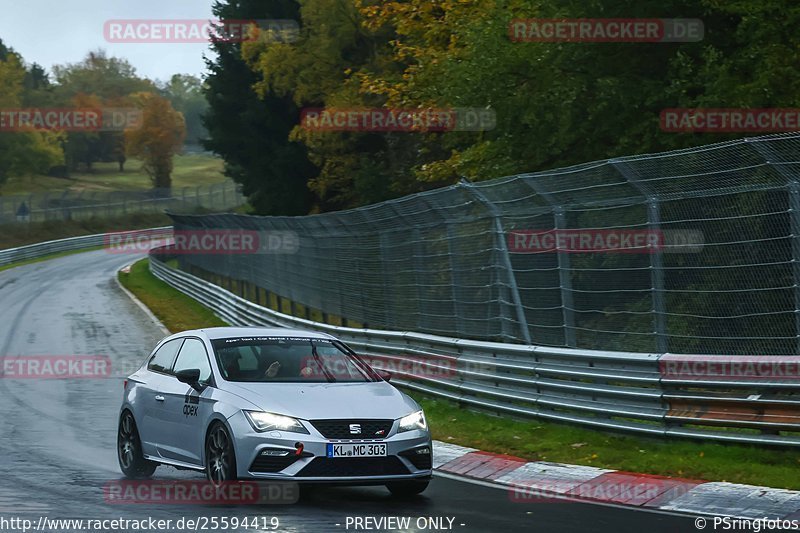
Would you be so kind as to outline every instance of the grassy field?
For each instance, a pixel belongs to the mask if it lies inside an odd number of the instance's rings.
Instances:
[[[152,188],[149,176],[143,171],[141,161],[132,159],[126,161],[124,173],[119,172],[117,163],[95,163],[93,173],[73,172],[68,179],[57,178],[45,176],[34,176],[11,178],[0,187],[0,195],[28,194],[69,190],[74,191],[98,191],[142,190]],[[174,160],[174,170],[172,176],[173,188],[187,187],[214,184],[225,181],[223,173],[223,160],[214,156],[199,154],[177,155]]]
[[[532,460],[542,460],[686,478],[770,486],[789,489],[800,489],[800,454],[795,450],[766,449],[761,447],[677,439],[661,440],[626,434],[605,432],[535,419],[523,420],[472,411],[452,402],[411,393],[425,409],[434,437],[439,440],[492,452],[509,454]],[[225,324],[207,308],[152,276],[145,260],[135,264],[130,274],[120,274],[121,282],[142,300],[171,331]]]

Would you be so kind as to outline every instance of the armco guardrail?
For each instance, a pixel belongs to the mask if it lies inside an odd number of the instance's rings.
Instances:
[[[57,253],[86,249],[102,246],[106,243],[108,233],[54,240],[10,249],[0,250],[0,266],[6,265],[11,263],[33,259]],[[172,227],[161,227],[144,230],[140,230],[143,232],[172,232]]]
[[[800,389],[795,368],[800,358],[788,356],[741,358],[596,351],[474,341],[415,333],[341,327],[293,317],[253,303],[216,285],[164,264],[170,252],[162,248],[151,252],[150,268],[155,276],[214,310],[221,318],[234,325],[273,325],[304,328],[330,333],[347,342],[379,368],[395,371],[397,385],[500,413],[531,416],[607,429],[627,430],[662,437],[682,437],[800,447]],[[741,372],[718,372],[726,365]]]

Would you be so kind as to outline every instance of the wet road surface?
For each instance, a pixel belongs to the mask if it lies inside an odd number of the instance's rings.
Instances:
[[[28,265],[0,272],[0,357],[35,356],[106,355],[113,363],[109,377],[61,380],[0,377],[0,531],[14,530],[10,518],[30,519],[38,527],[40,516],[52,519],[157,519],[177,521],[181,518],[243,517],[266,517],[266,530],[272,530],[271,517],[278,517],[278,531],[352,531],[355,517],[410,517],[410,531],[517,532],[671,532],[694,531],[693,518],[593,505],[570,503],[515,503],[506,491],[438,477],[421,497],[405,501],[392,499],[383,487],[318,489],[308,493],[295,505],[223,506],[172,504],[110,504],[104,498],[104,487],[122,479],[117,463],[115,444],[118,411],[122,395],[122,379],[136,368],[163,334],[113,281],[118,269],[136,258],[95,251]],[[159,480],[204,480],[203,474],[160,467],[154,477]],[[56,527],[43,523],[40,531],[66,531],[78,528]],[[441,528],[419,527],[433,524],[426,517],[439,518]]]

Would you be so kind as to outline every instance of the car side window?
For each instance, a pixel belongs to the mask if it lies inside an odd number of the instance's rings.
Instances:
[[[180,338],[181,339],[174,339],[163,344],[151,357],[147,368],[151,371],[165,373],[170,373],[178,351],[184,339]]]
[[[182,370],[200,369],[200,383],[208,383],[211,377],[212,371],[204,344],[201,340],[193,338],[187,338],[183,345],[175,365],[174,372],[176,373]]]

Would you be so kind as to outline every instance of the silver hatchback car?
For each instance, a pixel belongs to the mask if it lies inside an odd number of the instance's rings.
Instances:
[[[262,328],[212,328],[178,333],[162,340],[136,373],[126,379],[118,432],[118,457],[122,472],[129,478],[150,477],[160,464],[202,471],[215,483],[244,479],[287,480],[299,482],[363,485],[385,484],[393,494],[406,496],[423,492],[432,475],[432,440],[421,406],[388,383],[389,375],[372,369],[358,355],[331,335],[299,330]]]

